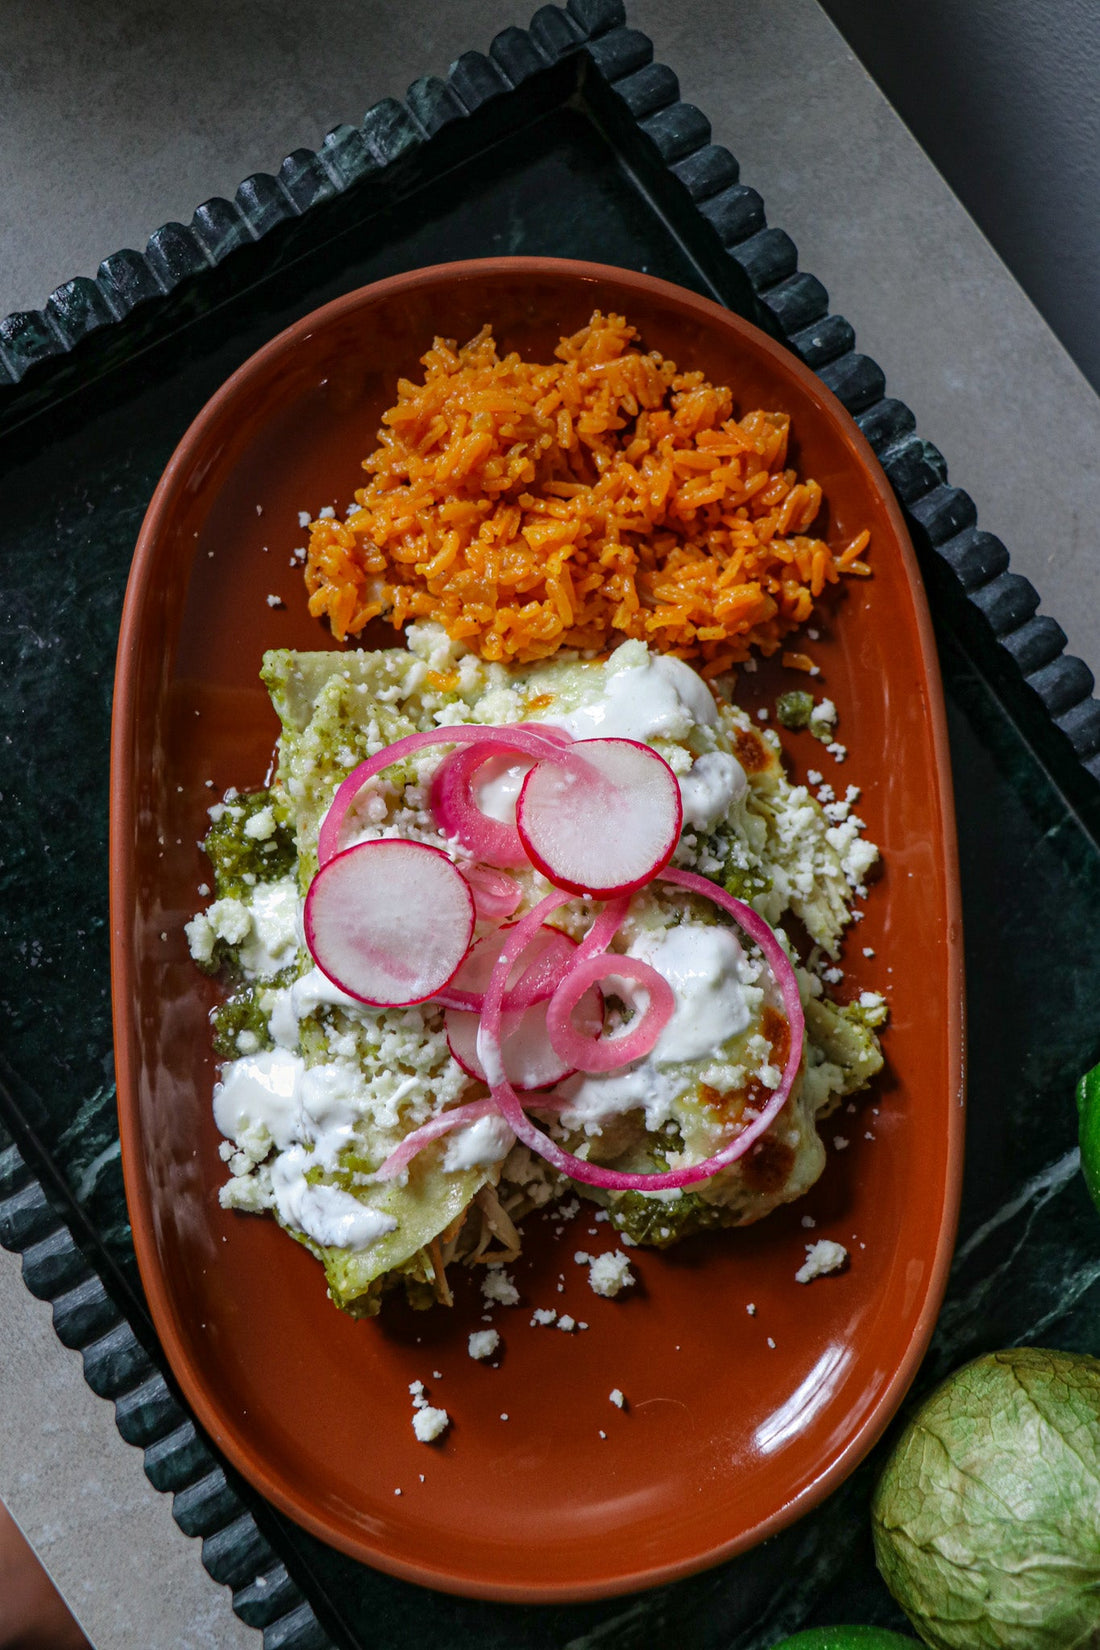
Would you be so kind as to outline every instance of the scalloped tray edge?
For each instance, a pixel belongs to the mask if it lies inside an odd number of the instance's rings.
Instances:
[[[949,484],[946,460],[918,431],[906,404],[887,396],[884,373],[872,359],[856,351],[854,328],[830,310],[825,286],[798,266],[797,248],[784,230],[767,224],[761,196],[739,180],[739,165],[729,151],[710,142],[710,124],[699,110],[681,101],[676,73],[653,60],[652,42],[627,24],[624,0],[569,0],[537,10],[528,29],[505,28],[485,53],[469,51],[452,63],[446,79],[427,75],[412,84],[403,103],[387,98],[368,110],[360,127],[335,127],[317,151],[295,150],[274,174],[257,173],[242,182],[232,202],[217,197],[198,206],[189,225],[168,222],[152,235],[143,254],[126,248],[104,259],[95,278],[79,277],[56,288],[41,310],[16,312],[0,322],[0,399],[18,396],[20,383],[39,365],[69,354],[88,334],[121,323],[136,307],[162,305],[175,288],[368,176],[377,176],[450,125],[574,53],[585,52],[712,230],[723,253],[748,280],[767,326],[811,367],[854,417],[887,474],[918,546],[930,551],[1044,711],[1056,739],[1064,740],[1091,781],[1100,785],[1100,707],[1088,665],[1065,652],[1066,636],[1054,619],[1038,612],[1040,596],[1028,579],[1011,571],[1004,542],[979,528],[974,500]],[[0,1244],[23,1255],[23,1277],[32,1293],[50,1303],[58,1338],[83,1356],[85,1378],[96,1393],[115,1402],[117,1426],[126,1441],[143,1450],[146,1475],[158,1490],[175,1494],[173,1516],[185,1533],[202,1537],[202,1562],[213,1579],[231,1588],[237,1616],[263,1632],[265,1650],[329,1650],[333,1642],[231,1484],[215,1452],[197,1430],[68,1228],[82,1217],[59,1183],[51,1200],[18,1144],[0,1147]]]
[[[978,528],[976,504],[964,491],[950,486],[944,455],[916,432],[916,420],[905,404],[887,396],[884,374],[872,359],[855,351],[855,329],[842,317],[828,312],[828,294],[820,282],[797,267],[797,249],[785,231],[767,225],[761,196],[739,181],[739,166],[729,151],[710,143],[710,124],[699,110],[680,101],[676,74],[654,60],[651,41],[627,26],[624,0],[569,0],[564,9],[550,4],[536,12],[528,29],[505,28],[484,53],[469,51],[453,62],[446,79],[427,75],[412,84],[403,103],[388,98],[368,110],[360,127],[335,127],[316,152],[300,148],[285,158],[276,175],[257,173],[242,182],[232,203],[218,197],[199,205],[189,225],[168,222],[152,235],[143,254],[126,248],[103,260],[95,280],[81,276],[55,289],[42,310],[17,312],[0,323],[0,392],[15,389],[35,365],[66,354],[93,331],[119,323],[137,306],[161,303],[178,285],[371,174],[376,175],[492,99],[505,95],[565,57],[583,49],[710,225],[726,257],[746,276],[767,323],[821,378],[856,418],[891,482],[919,547],[931,550],[1042,708],[1057,740],[1064,739],[1090,779],[1100,783],[1100,708],[1090,667],[1065,651],[1067,636],[1054,618],[1038,612],[1041,597],[1029,580],[1011,571],[1004,542]]]

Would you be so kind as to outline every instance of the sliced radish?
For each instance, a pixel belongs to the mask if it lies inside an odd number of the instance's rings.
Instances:
[[[448,856],[433,846],[401,839],[382,839],[356,845],[332,857],[313,878],[304,903],[305,941],[318,967],[336,986],[370,1006],[411,1005],[434,995],[452,979],[467,954],[475,923],[474,899],[469,886]]]
[[[358,793],[369,780],[392,765],[423,749],[438,745],[476,745],[495,742],[529,756],[535,761],[562,750],[561,741],[549,733],[535,733],[521,724],[510,728],[459,724],[452,726],[413,733],[387,747],[354,768],[339,786],[320,827],[318,839],[318,862],[323,867],[340,849],[340,835],[347,815]]]
[[[470,887],[474,898],[476,914],[479,920],[502,921],[513,914],[523,899],[522,889],[516,880],[505,872],[488,866],[477,865],[463,868],[462,873]]]
[[[376,1172],[380,1179],[392,1179],[402,1172],[407,1165],[427,1144],[458,1127],[468,1125],[498,1111],[496,1104],[489,1096],[445,1111],[409,1134],[384,1161]]]
[[[675,1009],[675,996],[666,979],[656,969],[639,958],[607,953],[582,960],[571,968],[546,1007],[545,1022],[549,1042],[564,1064],[586,1072],[605,1072],[644,1057],[650,1052]],[[644,1010],[622,1032],[599,1036],[603,1023],[592,1028],[590,1011],[587,1026],[579,1026],[574,1013],[597,983],[609,979],[630,981],[649,997]],[[503,1042],[506,1074],[515,1082],[508,1058],[507,1032]]]
[[[509,930],[485,995],[477,1048],[495,1101],[517,1138],[570,1179],[612,1190],[658,1191],[688,1186],[709,1178],[743,1156],[774,1122],[790,1094],[800,1068],[804,1035],[804,1020],[794,971],[774,933],[752,909],[694,873],[671,871],[663,878],[716,901],[762,948],[779,987],[788,1019],[791,1044],[780,1082],[757,1117],[731,1139],[719,1152],[696,1164],[661,1173],[642,1174],[616,1171],[592,1164],[567,1151],[538,1128],[527,1115],[505,1071],[502,1055],[502,1002],[507,978],[515,961],[538,928],[569,896],[563,893],[551,894]]]
[[[675,775],[664,759],[647,746],[624,738],[579,741],[568,749],[572,761],[566,764],[551,757],[536,763],[525,779],[516,810],[517,830],[532,864],[559,888],[600,898],[630,893],[652,879],[668,863],[678,840],[682,822],[681,794]]]

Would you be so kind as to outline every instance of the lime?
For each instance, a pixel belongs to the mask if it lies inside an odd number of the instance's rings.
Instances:
[[[1100,1064],[1079,1079],[1076,1090],[1076,1095],[1079,1117],[1079,1137],[1082,1172],[1093,1203],[1100,1209]]]
[[[846,1626],[839,1625],[807,1629],[781,1642],[773,1650],[904,1650],[919,1642],[908,1636],[899,1634],[890,1630],[872,1626]]]

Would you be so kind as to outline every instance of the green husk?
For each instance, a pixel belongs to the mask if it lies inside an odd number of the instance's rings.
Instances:
[[[1100,1646],[1100,1360],[1087,1355],[1019,1347],[980,1358],[953,1375],[927,1399],[903,1433],[884,1470],[871,1505],[876,1558],[887,1585],[926,1642],[937,1650],[1076,1650]]]

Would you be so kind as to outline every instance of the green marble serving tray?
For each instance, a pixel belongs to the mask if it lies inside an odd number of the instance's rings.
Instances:
[[[113,1091],[107,933],[107,788],[112,675],[121,601],[139,525],[156,480],[192,416],[239,363],[292,320],[339,293],[400,269],[493,252],[551,253],[641,268],[714,296],[790,343],[856,414],[905,506],[929,589],[949,710],[966,927],[970,1089],[968,1164],[958,1252],[943,1312],[912,1397],[969,1356],[1022,1342],[1096,1352],[1100,1341],[1100,1228],[1077,1169],[1073,1081],[1100,1056],[1100,993],[1094,961],[1100,914],[1100,716],[1090,677],[996,540],[978,530],[973,502],[948,484],[946,467],[840,318],[725,151],[614,0],[571,0],[459,60],[447,80],[425,80],[284,166],[155,234],[146,251],[107,258],[96,281],[69,282],[40,310],[0,323],[0,536],[3,594],[0,693],[0,874],[5,965],[0,986],[0,1241],[22,1252],[28,1286],[52,1303],[59,1337],[82,1353],[88,1382],[115,1405],[119,1426],[187,1531],[202,1538],[202,1561],[271,1650],[382,1650],[400,1645],[630,1650],[661,1644],[764,1650],[798,1627],[841,1620],[904,1625],[873,1568],[866,1502],[888,1438],[827,1505],[760,1549],[699,1577],[617,1602],[532,1609],[439,1597],[361,1566],[307,1537],[237,1480],[198,1433],[175,1393],[144,1307],[126,1218]]]

